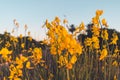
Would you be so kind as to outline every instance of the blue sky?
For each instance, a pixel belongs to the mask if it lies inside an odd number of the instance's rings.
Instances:
[[[95,15],[95,11],[98,9],[100,9],[104,10],[104,14],[103,14],[102,18],[106,18],[107,21],[111,29],[112,28],[113,28],[119,31],[120,31],[120,22],[119,24],[120,18],[120,0],[0,0],[0,33],[2,33],[6,30],[10,33],[15,26],[13,24],[13,20],[15,19],[19,22],[20,26],[19,29],[19,33],[25,34],[24,33],[24,25],[27,24],[28,26],[28,31],[31,31],[31,35],[35,38],[40,40],[44,38],[45,34],[45,29],[41,28],[41,26],[45,21],[47,19],[50,21],[54,19],[55,16],[57,16],[62,19],[66,18],[63,16],[65,15],[69,22],[69,24],[73,24],[78,25],[83,21],[86,24],[90,22],[92,17]]]

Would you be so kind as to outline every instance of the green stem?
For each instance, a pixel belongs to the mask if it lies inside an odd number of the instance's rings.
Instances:
[[[67,71],[67,80],[70,80],[69,71],[69,69],[67,69],[66,73]]]

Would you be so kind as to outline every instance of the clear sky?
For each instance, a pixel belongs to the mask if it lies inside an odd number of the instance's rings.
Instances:
[[[20,26],[19,29],[19,33],[25,34],[24,33],[24,24],[27,24],[28,26],[28,31],[31,31],[31,35],[38,39],[43,39],[45,35],[45,29],[42,29],[41,27],[47,18],[50,21],[54,19],[55,16],[57,16],[61,18],[62,19],[64,19],[64,15],[65,15],[71,25],[72,24],[79,25],[82,21],[86,24],[90,22],[92,17],[95,15],[95,11],[98,9],[100,9],[104,10],[104,13],[102,17],[106,19],[110,27],[115,29],[118,31],[120,31],[120,0],[0,0],[0,33],[2,33],[6,30],[10,33],[15,26],[13,24],[13,20],[15,19],[19,22]]]

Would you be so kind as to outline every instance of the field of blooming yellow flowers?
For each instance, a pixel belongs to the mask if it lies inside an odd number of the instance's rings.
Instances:
[[[70,25],[72,26],[69,25],[67,20],[65,18],[62,22],[57,16],[53,21],[49,22],[47,19],[43,27],[43,28],[47,28],[47,34],[46,32],[47,37],[45,40],[41,41],[37,41],[33,39],[32,38],[29,31],[27,36],[26,37],[27,29],[27,25],[25,25],[25,36],[20,35],[16,37],[11,35],[10,33],[6,32],[4,34],[0,34],[0,80],[120,80],[120,33],[114,30],[110,29],[108,29],[108,25],[106,19],[101,19],[101,15],[103,14],[103,10],[96,10],[96,15],[92,18],[91,23],[86,26],[83,22],[78,26]],[[15,19],[14,22],[17,30],[19,28],[19,24]],[[11,32],[14,33],[14,31]]]

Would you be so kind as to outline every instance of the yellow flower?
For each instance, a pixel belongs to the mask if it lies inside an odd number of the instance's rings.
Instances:
[[[17,63],[16,64],[17,64],[16,68],[21,69],[23,68],[23,62],[21,61],[16,61]],[[22,63],[19,63],[17,62],[21,62]]]
[[[70,63],[69,62],[66,66],[67,69],[72,69],[73,65]]]
[[[26,68],[29,69],[33,69],[33,66],[32,68],[29,60],[26,64]]]
[[[44,39],[41,44],[48,44],[48,40]]]
[[[24,48],[25,46],[25,44],[23,42],[21,45],[21,48]]]
[[[29,41],[32,41],[32,37],[30,35],[28,38]]]
[[[92,44],[92,39],[90,38],[86,38],[84,42],[85,46],[91,46]]]
[[[76,36],[76,34],[82,32],[80,31],[85,30],[85,25],[82,21],[81,23],[75,30],[73,35]]]
[[[116,75],[114,75],[114,80],[118,80]]]
[[[20,69],[16,70],[18,71],[18,76],[22,76],[23,74],[22,75],[22,70]]]
[[[10,51],[6,48],[2,48],[2,50],[0,50],[0,54],[2,55],[2,58],[7,59],[9,54],[12,54],[12,51]]]
[[[107,23],[105,19],[102,19],[102,24],[106,27],[108,27]]]
[[[56,55],[57,54],[56,49],[53,45],[50,50],[50,51],[52,55]]]
[[[95,49],[99,49],[100,45],[99,47],[99,41],[98,37],[94,36],[92,38],[93,46]]]
[[[111,40],[113,41],[109,44],[117,44],[118,39],[118,35],[115,33],[112,34],[113,38]]]
[[[33,56],[36,61],[40,62],[40,61],[42,58],[42,49],[40,48],[34,48],[33,52]]]
[[[23,62],[25,62],[29,59],[27,57],[20,55],[20,60]]]
[[[65,65],[63,64],[64,62],[64,57],[62,55],[59,57],[59,61],[58,61],[60,65],[61,66]]]
[[[106,29],[102,31],[102,35],[101,36],[104,40],[108,40],[108,33]]]
[[[21,69],[16,67],[15,65],[11,64],[9,69],[10,71],[10,76],[7,78],[10,78],[10,80],[22,80],[19,78],[17,78],[23,76],[22,71]]]
[[[32,48],[29,48],[28,53],[32,52]]]
[[[17,42],[18,42],[18,39],[16,37],[12,36],[10,37],[10,41]]]
[[[22,64],[23,63],[17,56],[16,59],[16,64]]]
[[[30,63],[29,60],[26,64],[26,68],[30,69]]]
[[[92,42],[99,42],[99,41],[98,37],[94,36],[92,38]]]
[[[99,18],[100,17],[96,16],[92,18],[92,22],[93,24],[97,24],[98,26],[99,22]]]
[[[96,16],[101,16],[103,14],[103,10],[97,10],[96,12]]]
[[[11,46],[10,42],[7,41],[5,45],[6,47],[10,47]]]
[[[63,21],[64,24],[68,23],[68,22],[65,18]]]
[[[73,64],[75,64],[76,60],[77,62],[77,58],[74,54],[70,60],[70,63]]]
[[[28,35],[29,37],[31,32],[29,31],[28,31]]]
[[[65,43],[68,44],[69,44],[71,40],[69,36],[67,38],[66,36]]]
[[[103,60],[107,55],[108,53],[106,48],[102,50],[101,53],[99,60]]]
[[[68,48],[68,53],[69,51],[72,56],[74,53],[74,49],[70,48],[69,50]]]
[[[77,43],[75,47],[76,54],[77,52],[79,56],[81,53],[82,55],[82,50],[83,46],[81,46],[81,45]]]
[[[56,16],[55,19],[55,20],[58,24],[60,21],[59,17]]]
[[[46,26],[49,30],[52,26],[51,24],[46,22]],[[46,19],[46,21],[47,21],[47,20]]]
[[[27,61],[28,59],[28,58],[21,55],[20,54],[20,58],[16,57],[15,63],[18,65],[16,67],[20,69],[24,68],[23,67],[23,63]]]
[[[85,29],[85,25],[82,21],[80,25],[82,31],[83,30]]]
[[[120,51],[118,48],[118,46],[116,46],[116,48],[114,49],[114,53],[113,56],[115,53],[119,53]]]
[[[100,32],[100,28],[95,26],[92,27],[92,32],[94,36],[99,36]]]
[[[118,62],[115,60],[112,64],[112,65],[117,66],[118,66]]]
[[[79,31],[85,30],[85,25],[82,21],[81,24],[79,26]]]

